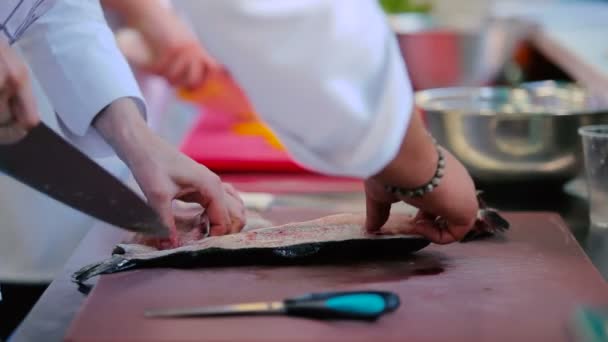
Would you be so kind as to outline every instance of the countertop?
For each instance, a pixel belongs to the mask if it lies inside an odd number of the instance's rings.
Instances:
[[[583,305],[608,305],[608,286],[577,244],[563,221],[557,215],[543,212],[523,213],[503,212],[503,217],[511,223],[511,229],[497,237],[474,242],[427,246],[414,254],[404,253],[403,246],[390,252],[388,245],[383,257],[347,246],[333,250],[322,261],[284,265],[242,265],[238,267],[212,267],[192,269],[145,269],[100,277],[66,336],[68,341],[265,341],[402,341],[404,337],[416,341],[571,341],[573,314]],[[209,319],[147,319],[140,314],[149,308],[209,305],[289,298],[306,293],[359,289],[389,290],[401,297],[402,306],[371,324],[342,321],[323,321],[271,316],[217,318]],[[336,212],[337,206],[320,205],[303,208],[295,203],[291,206],[278,206],[267,209],[262,215],[277,224],[316,218]],[[349,254],[349,263],[340,257]],[[437,322],[441,322],[442,329],[436,329]]]
[[[91,230],[67,264],[64,270],[52,283],[14,335],[13,341],[28,341],[39,340],[44,337],[44,341],[61,341],[67,328],[85,297],[70,280],[71,274],[82,266],[108,256],[109,249],[124,236],[124,232],[100,224]],[[520,187],[508,186],[483,187],[485,200],[492,206],[502,210],[515,211],[551,211],[559,213],[566,222],[593,262],[605,279],[608,275],[608,266],[605,262],[603,240],[595,238],[588,241],[589,234],[586,202],[582,198],[565,193],[559,186],[549,184],[543,185],[528,184]],[[282,194],[275,198],[273,206],[288,208],[296,206],[305,207],[321,206],[325,208],[332,206],[356,211],[365,208],[361,192],[350,192],[348,193],[320,194]]]

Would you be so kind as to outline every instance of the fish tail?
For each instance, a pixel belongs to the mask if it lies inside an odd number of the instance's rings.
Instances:
[[[131,268],[134,266],[134,262],[130,260],[118,255],[114,255],[109,259],[96,263],[91,264],[84,267],[80,269],[72,274],[72,281],[79,284],[83,283],[89,279],[102,274],[106,274],[120,272]]]

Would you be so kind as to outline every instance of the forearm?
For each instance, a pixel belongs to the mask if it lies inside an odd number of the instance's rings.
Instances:
[[[145,141],[150,138],[153,134],[146,124],[135,101],[130,98],[126,97],[115,100],[98,114],[93,122],[94,127],[98,130],[103,137],[113,148],[118,156],[130,167],[144,156],[142,154],[146,146]]]
[[[70,140],[89,154],[99,157],[106,156],[112,152],[91,126],[94,118],[106,107],[117,99],[129,97],[136,100],[139,110],[145,118],[145,102],[138,85],[128,64],[116,45],[114,35],[107,25],[98,2],[77,0],[62,0],[31,26],[17,43],[22,50],[24,55],[50,101],[62,124],[60,127]]]
[[[104,9],[111,10],[115,12],[123,18],[129,24],[134,25],[139,23],[146,18],[146,21],[151,20],[151,23],[161,23],[167,15],[167,8],[169,7],[167,1],[159,0],[101,0],[101,3]]]
[[[403,140],[398,153],[395,158],[374,177],[383,183],[406,188],[414,188],[422,185],[428,182],[434,174],[437,165],[438,153],[431,137],[428,133],[421,118],[417,113],[412,113],[407,132]]]

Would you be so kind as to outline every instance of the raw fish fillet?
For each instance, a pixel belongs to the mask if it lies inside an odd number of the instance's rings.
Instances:
[[[186,241],[181,247],[161,250],[156,244],[138,236],[130,243],[120,244],[114,249],[111,258],[85,267],[73,274],[73,281],[80,283],[97,275],[119,272],[138,268],[159,267],[172,267],[177,268],[271,264],[288,264],[335,260],[349,260],[394,255],[404,255],[418,251],[429,245],[430,241],[422,237],[410,234],[416,218],[408,215],[392,215],[387,223],[383,226],[381,234],[370,234],[364,228],[365,214],[334,215],[308,221],[268,227],[268,223],[255,217],[251,218],[267,228],[247,227],[242,233],[220,236],[213,236],[198,240]],[[475,228],[468,238],[474,238],[486,234],[492,234],[508,229],[508,223],[493,210],[481,209]],[[187,236],[200,236],[187,231],[183,229]],[[198,219],[193,231],[202,220]]]

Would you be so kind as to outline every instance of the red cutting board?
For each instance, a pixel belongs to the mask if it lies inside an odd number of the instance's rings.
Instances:
[[[211,74],[203,86],[192,91],[180,90],[179,95],[181,99],[201,106],[201,115],[191,131],[187,135],[182,145],[182,152],[216,172],[250,172],[254,171],[277,172],[295,172],[302,173],[307,171],[291,159],[287,152],[268,127],[261,122],[245,93],[226,71]]]
[[[512,229],[503,237],[463,244],[433,245],[411,257],[398,260],[336,265],[286,267],[243,267],[190,270],[152,269],[102,276],[69,330],[67,341],[264,341],[404,341],[569,341],[569,319],[580,304],[608,305],[608,287],[581,249],[559,216],[545,213],[508,213],[504,216],[512,223]],[[256,317],[189,319],[145,319],[142,315],[145,308],[157,307],[211,305],[264,300],[275,300],[311,292],[354,289],[372,289],[396,291],[400,296],[402,304],[397,311],[373,323],[338,321],[332,322],[283,317]],[[293,217],[293,211],[271,212],[271,218],[286,221]],[[324,214],[308,212],[309,216]]]
[[[288,172],[311,173],[292,160],[285,149],[272,144],[271,137],[259,135],[239,133],[238,129],[248,125],[258,125],[264,127],[262,123],[258,121],[247,122],[237,116],[215,110],[207,110],[199,117],[198,121],[186,137],[181,147],[182,152],[215,172]]]

